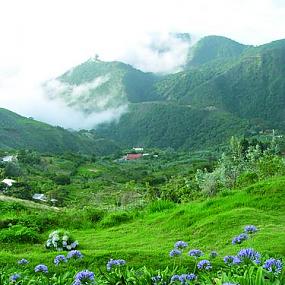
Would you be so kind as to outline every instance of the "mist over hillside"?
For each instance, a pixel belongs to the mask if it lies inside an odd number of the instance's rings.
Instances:
[[[206,36],[193,45],[189,45],[183,66],[180,63],[180,71],[168,74],[145,72],[135,68],[131,65],[117,61],[109,62],[101,61],[97,56],[73,68],[57,78],[46,83],[46,94],[50,100],[59,100],[69,108],[88,117],[110,110],[110,118],[86,126],[90,128],[95,128],[100,135],[116,141],[123,147],[134,145],[181,148],[186,149],[205,145],[206,141],[210,141],[206,134],[211,134],[217,144],[226,140],[235,134],[243,135],[249,133],[256,133],[268,129],[285,130],[284,63],[285,41],[281,40],[255,47],[250,45],[244,45],[225,37],[217,36]],[[175,38],[182,38],[184,42],[190,43],[191,39],[189,34],[174,34]],[[159,44],[153,48],[158,54],[168,52],[168,48]]]

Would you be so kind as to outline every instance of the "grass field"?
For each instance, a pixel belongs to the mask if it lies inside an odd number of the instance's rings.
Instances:
[[[22,224],[30,218],[30,224],[34,226],[32,219],[37,216],[36,224],[42,222],[48,231],[39,231],[40,240],[35,243],[2,242],[0,252],[0,265],[11,265],[23,257],[31,261],[30,267],[43,262],[52,268],[53,258],[59,253],[47,251],[44,247],[44,242],[47,238],[50,231],[57,228],[55,224],[70,231],[80,244],[79,248],[85,256],[79,267],[87,267],[91,269],[104,266],[110,258],[124,258],[130,266],[139,267],[143,265],[153,268],[162,268],[173,263],[169,256],[169,252],[177,240],[183,240],[189,242],[189,249],[198,248],[207,254],[214,250],[219,253],[218,264],[223,256],[236,253],[241,248],[252,247],[256,250],[266,255],[278,257],[285,256],[285,176],[260,182],[242,190],[224,191],[216,197],[181,205],[163,201],[154,202],[145,208],[128,212],[116,212],[103,215],[95,221],[82,210],[73,210],[72,216],[68,211],[56,212],[52,209],[29,209],[25,206],[17,211],[14,210],[15,204],[9,209],[9,202],[0,201],[2,210],[1,225],[5,225],[5,220]],[[259,230],[255,236],[240,245],[232,245],[231,241],[233,237],[241,233],[244,226],[250,224],[257,226]],[[191,262],[189,258],[185,257],[185,263]],[[4,232],[2,228],[0,235]]]

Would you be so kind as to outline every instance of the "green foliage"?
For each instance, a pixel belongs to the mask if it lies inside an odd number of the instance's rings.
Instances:
[[[116,141],[125,147],[132,147],[135,145],[139,145],[147,147],[151,147],[166,148],[170,146],[175,149],[190,150],[201,150],[201,147],[208,148],[212,148],[216,145],[222,144],[234,134],[243,134],[249,124],[245,121],[235,117],[228,113],[197,109],[192,108],[188,106],[170,103],[151,103],[133,104],[129,106],[129,112],[122,115],[118,123],[105,124],[98,127],[97,132],[102,136]]]
[[[69,176],[62,174],[60,175],[58,175],[54,177],[54,182],[59,185],[69,185],[71,182],[71,180]]]
[[[100,224],[104,227],[108,227],[117,226],[123,223],[131,221],[133,218],[132,214],[127,212],[116,212],[108,215],[103,218]]]
[[[95,153],[99,155],[113,153],[119,151],[119,148],[113,143],[104,139],[95,137],[91,132],[71,132],[59,127],[53,127],[35,120],[26,118],[4,109],[0,109],[0,148],[9,149],[13,148],[16,149],[23,149],[36,150],[42,152],[62,153],[66,151],[88,153]],[[29,151],[21,151],[19,154],[19,158],[24,162],[38,163],[37,159],[33,153]]]
[[[247,148],[244,148],[244,141],[241,141],[234,137],[231,140],[230,146],[228,154],[223,154],[221,159],[220,159],[216,168],[210,173],[207,171],[197,170],[196,176],[196,180],[200,188],[205,194],[210,195],[216,194],[221,188],[233,188],[237,186],[247,186],[257,181],[268,177],[285,175],[285,163],[283,158],[275,154],[276,145],[272,142],[262,153],[262,149],[258,144],[254,146],[247,145]],[[272,141],[274,142],[274,136]]]
[[[148,204],[147,208],[147,212],[148,211],[151,213],[163,212],[163,211],[174,208],[176,206],[175,203],[167,200],[157,200]]]
[[[15,177],[19,177],[21,174],[21,169],[19,165],[17,163],[13,162],[9,162],[7,163],[6,164],[6,165],[4,169],[4,176],[12,178]]]
[[[40,238],[38,234],[33,230],[27,227],[19,225],[12,225],[11,227],[0,230],[0,241],[6,243],[11,243],[15,242],[20,243],[30,243],[39,242]]]

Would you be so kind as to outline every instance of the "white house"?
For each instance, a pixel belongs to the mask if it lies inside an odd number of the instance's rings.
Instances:
[[[12,162],[16,160],[16,156],[12,155],[8,155],[2,158],[3,163],[4,162]]]
[[[133,147],[133,150],[137,152],[142,152],[144,149],[145,148],[139,147]]]
[[[35,194],[31,197],[35,200],[42,201],[42,202],[46,202],[48,200],[46,196],[43,194],[35,193],[37,194]]]
[[[1,181],[3,183],[7,185],[5,186],[11,187],[13,184],[14,183],[17,181],[10,179],[5,179]]]

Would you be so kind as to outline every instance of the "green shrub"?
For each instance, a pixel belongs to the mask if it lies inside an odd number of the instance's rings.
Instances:
[[[71,182],[71,180],[69,176],[62,174],[60,175],[56,175],[58,176],[54,177],[54,182],[59,185],[69,185]]]
[[[177,205],[174,202],[166,200],[158,200],[151,203],[147,206],[147,210],[149,213],[162,212],[162,211],[170,209],[175,207]]]
[[[84,209],[86,211],[88,220],[89,220],[93,223],[96,223],[102,220],[105,215],[105,211],[94,208],[89,207]]]
[[[30,243],[39,242],[40,240],[38,233],[31,229],[24,226],[19,225],[15,225],[13,226],[12,226],[7,229],[2,229],[0,232],[0,241],[3,242],[8,243],[12,242],[23,243]]]
[[[253,172],[245,172],[240,175],[237,180],[237,186],[240,187],[245,187],[249,185],[253,184],[259,180],[257,173]]]

